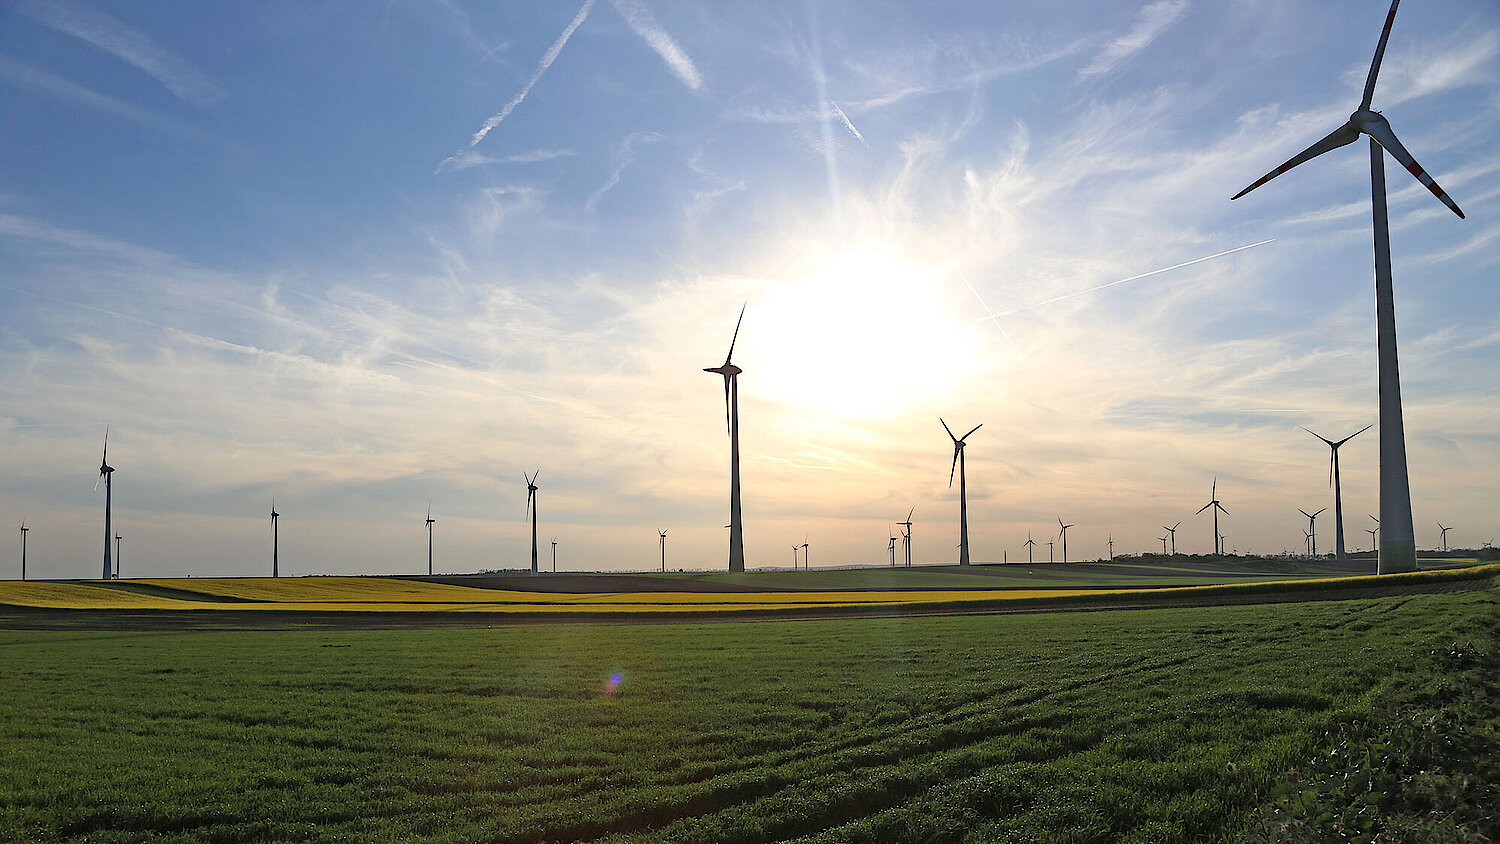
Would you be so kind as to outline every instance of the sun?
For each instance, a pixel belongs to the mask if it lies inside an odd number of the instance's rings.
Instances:
[[[805,410],[842,418],[885,416],[907,411],[914,405],[956,389],[971,370],[970,358],[975,346],[972,315],[961,311],[954,291],[964,292],[948,261],[919,261],[898,246],[866,243],[800,268],[758,303],[757,323],[768,327],[756,351],[757,381],[773,386],[771,398]]]

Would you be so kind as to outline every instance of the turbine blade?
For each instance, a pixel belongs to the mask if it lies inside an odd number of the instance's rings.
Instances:
[[[940,417],[940,421],[950,437],[955,443],[959,441],[957,437],[953,435],[951,429],[947,426],[945,421]]]
[[[1303,430],[1316,437],[1330,446],[1334,445],[1333,441],[1326,439],[1328,438],[1323,437],[1305,426],[1298,426]]]
[[[1210,504],[1205,505],[1197,511],[1196,511],[1195,515],[1201,513],[1208,509],[1212,506],[1214,506],[1213,502],[1210,502]]]
[[[1437,198],[1460,218],[1465,218],[1464,212],[1416,161],[1400,142],[1385,119],[1366,123],[1365,130],[1383,149],[1391,155]]]
[[[982,422],[980,425],[976,425],[973,429],[966,433],[962,439],[966,440],[968,436],[972,435],[976,431],[982,426]]]
[[[914,512],[914,505],[909,511],[908,518],[907,516],[907,521],[909,522]]]
[[[952,463],[950,467],[950,477],[949,488],[951,488],[953,479],[956,469],[956,464],[960,453],[958,448],[955,448]]]
[[[1238,199],[1274,178],[1315,157],[1329,151],[1352,143],[1358,139],[1359,131],[1346,121],[1346,123],[1233,196],[1231,200]]]
[[[109,431],[109,427],[107,424],[103,447],[103,456],[101,460],[102,465],[107,465],[107,448]]]
[[[1336,457],[1336,450],[1331,450],[1329,468],[1329,486],[1333,487],[1334,468]]]
[[[98,486],[105,474],[101,471],[93,488],[93,492],[97,492]]]
[[[1314,517],[1306,511],[1300,508],[1298,508],[1299,513],[1310,519]]]
[[[1361,433],[1373,426],[1373,422],[1363,427],[1347,437],[1335,444],[1335,447],[1340,446],[1356,437]]]
[[[1230,513],[1228,511],[1216,502],[1215,501],[1215,505],[1219,511],[1227,515]]]
[[[742,322],[744,313],[749,302],[742,304],[742,310],[737,321],[736,327],[725,363],[726,367],[730,363],[735,345],[737,341],[737,335]]]
[[[1372,101],[1374,89],[1396,13],[1399,0],[1393,0],[1380,37],[1367,77],[1360,107],[1360,111],[1368,109]]]

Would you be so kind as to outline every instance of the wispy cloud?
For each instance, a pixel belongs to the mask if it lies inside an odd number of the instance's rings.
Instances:
[[[611,0],[612,4],[633,31],[654,51],[658,54],[672,72],[685,86],[696,92],[703,88],[702,75],[692,60],[670,35],[659,25],[650,11],[640,0]]]
[[[35,67],[0,56],[0,78],[20,88],[57,100],[96,109],[130,121],[152,130],[202,142],[219,142],[213,136],[177,119],[146,110],[98,92]]]
[[[604,184],[588,197],[584,206],[590,212],[594,211],[600,198],[618,184],[623,170],[635,161],[635,144],[643,142],[653,142],[661,140],[663,136],[657,133],[632,133],[622,142],[617,152],[611,172]]]
[[[485,155],[471,149],[461,151],[443,162],[436,172],[446,172],[493,164],[523,164],[536,163],[577,155],[576,151],[569,149],[539,149],[507,156],[494,157]]]
[[[1135,23],[1127,33],[1109,42],[1098,56],[1079,72],[1081,76],[1094,76],[1108,72],[1122,62],[1144,49],[1184,15],[1188,7],[1188,0],[1155,0],[1141,8]]]
[[[524,100],[530,91],[556,60],[558,56],[572,35],[587,18],[596,0],[585,0],[576,15],[545,53],[531,76],[519,92],[496,114],[486,120],[473,136],[468,147],[474,147],[511,114]],[[462,155],[467,150],[461,149],[438,165],[437,172],[441,172],[452,160]]]
[[[78,0],[19,0],[12,8],[52,28],[85,41],[148,74],[179,98],[198,105],[210,105],[224,99],[225,92],[178,55],[158,45],[146,34]]]

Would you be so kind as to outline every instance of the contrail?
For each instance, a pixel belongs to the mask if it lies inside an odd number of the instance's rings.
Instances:
[[[868,148],[868,144],[863,136],[859,131],[852,123],[843,110],[833,101],[829,99],[828,103],[835,111],[852,134],[863,144]]]
[[[987,312],[987,316],[979,319],[993,321],[1017,355],[1021,356],[1019,349],[1000,323],[997,315],[992,312],[977,291],[959,268],[955,267],[955,272]]]
[[[974,321],[982,321],[998,317],[1008,316],[1027,310],[1077,297],[1113,286],[1171,271],[1270,243],[1275,242],[1275,237],[1213,254],[1093,287],[988,316],[978,318]]]
[[[468,147],[473,148],[492,130],[508,117],[511,113],[526,97],[534,86],[557,58],[561,51],[577,28],[587,19],[595,0],[586,0],[571,22],[547,50],[534,72],[518,94],[502,108],[500,112],[486,120],[481,127],[473,136]],[[465,151],[461,149],[438,166],[439,171],[452,160]]]

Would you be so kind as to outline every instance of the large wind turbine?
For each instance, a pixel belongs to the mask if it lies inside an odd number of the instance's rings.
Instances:
[[[1066,530],[1076,525],[1070,524],[1064,524],[1060,517],[1058,519],[1060,527],[1060,536],[1062,541],[1063,553],[1063,563],[1069,563],[1067,551]]]
[[[103,454],[99,471],[99,476],[94,487],[96,493],[101,479],[105,484],[106,494],[103,568],[101,579],[107,580],[111,579],[113,569],[111,557],[112,513],[112,474],[114,469],[107,464],[107,443],[109,430],[107,425],[104,441]]]
[[[726,421],[731,443],[730,526],[729,567],[730,572],[744,572],[743,528],[741,517],[740,467],[739,452],[739,427],[737,393],[737,377],[743,370],[731,363],[732,355],[747,303],[742,308],[724,364],[718,367],[704,369],[704,371],[721,374],[724,380],[726,407]]]
[[[271,506],[270,516],[273,533],[273,577],[279,577],[279,513],[274,506],[274,497]]]
[[[30,529],[26,526],[24,518],[20,529],[22,540],[21,577],[22,582],[26,580],[27,548],[27,534]]]
[[[904,547],[905,567],[911,567],[912,561],[912,516],[914,512],[914,506],[910,509],[907,520],[897,523],[905,528],[902,534]]]
[[[1312,513],[1298,508],[1299,512],[1309,519],[1310,557],[1317,558],[1316,545],[1315,522],[1317,516],[1326,511],[1326,507]]]
[[[425,523],[426,528],[429,535],[428,552],[428,572],[429,576],[433,575],[433,526],[436,520],[431,517],[431,502],[429,502]]]
[[[983,425],[977,425],[961,438],[954,435],[952,431],[940,417],[940,421],[950,437],[954,446],[953,462],[950,468],[950,487],[951,489],[955,467],[958,473],[960,484],[960,503],[961,517],[959,550],[960,554],[959,565],[964,566],[970,565],[966,501],[966,481],[964,465],[964,456],[965,440]]]
[[[1400,0],[1392,1],[1369,71],[1359,107],[1344,124],[1231,198],[1235,200],[1275,177],[1323,153],[1355,142],[1361,134],[1370,136],[1370,156],[1379,389],[1380,499],[1383,533],[1380,542],[1377,571],[1381,573],[1416,571],[1417,565],[1401,405],[1383,153],[1388,152],[1458,217],[1463,218],[1462,210],[1426,172],[1398,140],[1385,117],[1370,109],[1377,77]]]
[[[1175,530],[1181,525],[1180,521],[1171,527],[1163,526],[1163,529],[1167,531],[1171,539],[1171,554],[1175,556]]]
[[[1228,511],[1222,507],[1216,496],[1216,476],[1213,482],[1210,502],[1202,507],[1197,513],[1200,514],[1205,510],[1212,508],[1214,536],[1215,536],[1215,554],[1222,554],[1221,539],[1221,535],[1219,531],[1218,514],[1222,512],[1228,515]]]
[[[530,517],[532,530],[530,560],[530,569],[533,576],[538,573],[537,517],[536,494],[539,489],[534,482],[539,475],[539,468],[534,474],[527,476],[523,469],[523,476],[527,483],[527,498],[525,515]]]
[[[1036,544],[1033,540],[1029,530],[1028,532],[1028,537],[1026,543],[1023,544],[1027,548],[1028,556],[1028,564],[1032,564],[1032,551]]]
[[[1449,551],[1446,539],[1447,532],[1452,529],[1452,526],[1444,526],[1438,523],[1441,533],[1442,550],[1445,552]]]
[[[1305,427],[1301,428],[1328,445],[1331,449],[1330,466],[1330,483],[1335,492],[1336,559],[1346,559],[1346,554],[1342,516],[1341,491],[1338,450],[1341,446],[1372,426],[1367,425],[1339,441],[1332,441]]]

